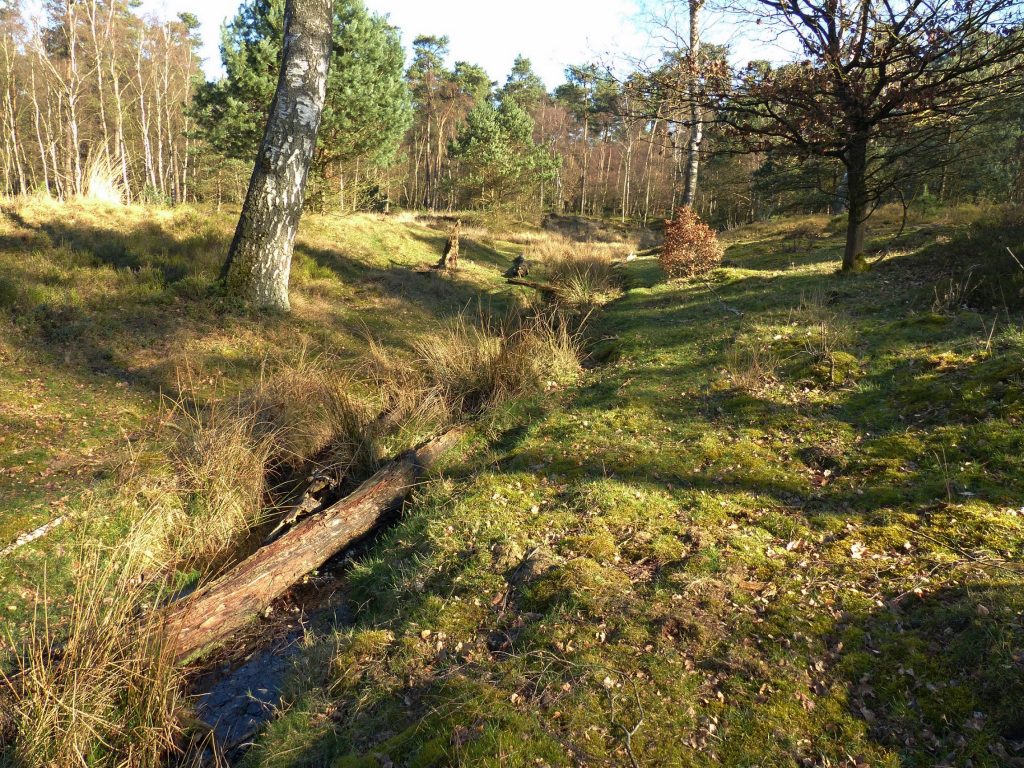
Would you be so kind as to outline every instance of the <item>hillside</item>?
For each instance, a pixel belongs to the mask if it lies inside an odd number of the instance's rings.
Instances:
[[[305,656],[292,675],[282,716],[258,741],[245,766],[635,765],[1007,766],[1024,760],[1024,493],[1021,317],[988,304],[984,291],[944,305],[934,269],[943,256],[995,248],[1007,233],[970,211],[919,220],[897,240],[898,220],[883,214],[876,220],[874,246],[890,255],[864,275],[835,275],[842,239],[826,218],[805,218],[746,228],[728,235],[727,265],[706,281],[666,283],[651,257],[629,264],[627,295],[604,309],[591,331],[599,364],[573,388],[497,419],[421,493],[401,523],[355,563],[343,592],[353,626],[307,636]]]
[[[1001,766],[1024,764],[1024,330],[1016,266],[1001,255],[1006,244],[1023,251],[1015,216],[967,209],[913,217],[904,234],[892,210],[875,217],[872,246],[884,258],[865,273],[838,275],[842,223],[821,216],[786,219],[728,232],[726,262],[705,280],[666,281],[654,257],[644,256],[621,267],[622,295],[587,295],[584,370],[547,365],[538,381],[506,398],[482,397],[471,434],[416,493],[399,522],[333,569],[287,660],[279,713],[237,762],[252,766],[634,765]],[[444,239],[443,221],[369,216],[305,219],[297,247],[291,316],[258,316],[224,302],[212,289],[233,217],[205,211],[34,204],[6,207],[0,223],[0,545],[60,513],[70,522],[0,562],[0,601],[11,638],[28,635],[39,599],[57,616],[80,600],[83,542],[116,543],[161,514],[211,522],[210,497],[237,503],[238,487],[212,493],[180,484],[180,436],[227,404],[283,386],[289,417],[288,450],[309,453],[307,428],[335,439],[341,427],[323,424],[324,392],[371,390],[373,376],[414,376],[454,320],[524,306],[533,296],[499,277],[514,253],[576,248],[535,230],[498,233],[471,226],[464,269],[454,278],[419,275],[408,268],[435,261]],[[439,423],[418,413],[380,444],[385,456],[404,448]],[[176,541],[175,585],[192,585],[203,570]],[[216,454],[216,480],[247,482],[251,465]],[[604,263],[631,250],[626,239],[599,251]],[[538,279],[565,275],[549,265]],[[152,579],[148,550],[140,570]],[[470,360],[470,345],[451,354]]]
[[[293,312],[288,316],[262,316],[226,302],[212,290],[238,215],[186,208],[167,209],[80,203],[60,204],[42,199],[1,208],[0,226],[0,546],[61,514],[73,519],[94,517],[95,507],[110,503],[128,456],[173,439],[175,411],[199,413],[213,402],[230,400],[280,369],[301,368],[303,361],[333,369],[355,359],[372,339],[387,349],[408,349],[466,310],[502,312],[519,301],[499,276],[524,245],[495,240],[485,231],[467,243],[465,267],[453,281],[418,275],[409,268],[437,262],[445,232],[406,218],[399,220],[372,216],[310,217],[304,222],[293,269]],[[23,624],[31,615],[45,559],[51,582],[61,573],[56,564],[81,532],[66,532],[15,553],[0,566],[0,602],[10,623]]]

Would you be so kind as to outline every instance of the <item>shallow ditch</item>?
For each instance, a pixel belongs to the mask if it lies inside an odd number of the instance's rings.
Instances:
[[[226,766],[243,756],[260,730],[274,718],[287,694],[288,676],[304,648],[304,639],[311,633],[322,635],[352,624],[355,618],[346,608],[344,585],[350,563],[372,547],[378,533],[390,527],[387,522],[361,541],[355,543],[277,601],[263,618],[251,624],[246,632],[208,660],[192,674],[189,693],[197,699],[196,718],[209,730],[218,751],[216,756],[208,749],[202,760],[205,765]],[[616,336],[587,339],[580,363],[585,370],[592,370],[615,361],[620,343]],[[325,505],[345,495],[357,486],[350,480],[331,489],[330,497],[321,500]]]

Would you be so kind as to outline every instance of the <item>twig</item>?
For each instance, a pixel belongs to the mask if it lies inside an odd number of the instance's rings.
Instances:
[[[615,698],[612,694],[610,689],[606,689],[609,699],[611,724],[621,730],[624,736],[624,745],[631,764],[633,768],[641,768],[634,754],[632,747],[632,738],[639,730],[644,723],[645,715],[640,699],[639,693],[634,680],[629,678],[631,684],[633,688],[635,700],[640,714],[639,718],[635,725],[630,729],[616,720],[615,709]]]
[[[1024,270],[1024,264],[1008,246],[1006,249],[1011,256],[1018,265]]]
[[[721,298],[710,282],[704,280],[705,285],[724,309],[740,317],[742,317],[744,313],[740,310],[725,303]]]
[[[64,524],[66,517],[60,516],[30,532],[25,533],[17,537],[15,541],[6,547],[0,550],[0,557],[5,557],[23,546],[28,544],[45,536],[53,530]]]
[[[911,535],[922,537],[959,555],[969,561],[977,565],[984,567],[991,567],[1008,572],[1016,576],[1020,576],[1024,574],[1024,570],[1013,568],[1007,565],[1005,561],[1001,561],[985,560],[949,542],[918,530],[910,529]]]

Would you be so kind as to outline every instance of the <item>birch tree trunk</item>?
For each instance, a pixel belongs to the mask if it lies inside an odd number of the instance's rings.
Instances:
[[[689,0],[689,64],[688,93],[690,112],[690,134],[686,162],[684,192],[682,204],[691,207],[695,205],[698,184],[700,149],[703,137],[703,124],[699,83],[700,66],[699,62],[700,44],[699,14],[705,0]]]
[[[307,175],[313,155],[324,103],[330,54],[333,13],[332,0],[287,0],[285,9],[284,42],[279,80],[241,215],[224,269],[228,293],[262,307],[289,311],[288,283],[295,235],[302,212]]]

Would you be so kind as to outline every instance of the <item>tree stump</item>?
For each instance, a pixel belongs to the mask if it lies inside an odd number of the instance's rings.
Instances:
[[[458,263],[460,246],[461,228],[461,220],[457,220],[447,240],[443,254],[436,266],[437,269],[452,270],[458,269]]]
[[[507,278],[526,278],[529,274],[529,265],[523,254],[516,257],[511,266],[503,275]]]

